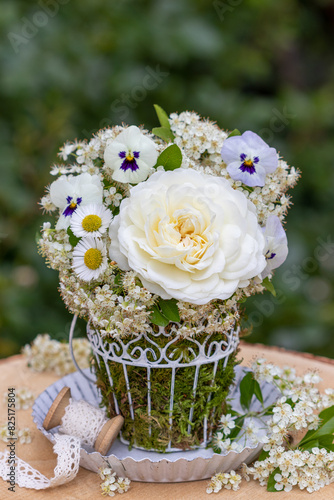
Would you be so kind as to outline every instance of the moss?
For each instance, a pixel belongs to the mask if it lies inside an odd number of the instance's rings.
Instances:
[[[193,394],[193,386],[196,366],[177,368],[175,372],[174,401],[172,412],[172,427],[169,423],[170,413],[170,399],[172,368],[151,368],[151,415],[147,410],[148,401],[147,392],[147,368],[128,365],[127,370],[134,412],[134,421],[131,417],[125,379],[122,364],[115,362],[109,362],[109,368],[113,383],[111,387],[104,361],[100,358],[100,364],[96,363],[97,384],[101,391],[102,397],[102,406],[106,407],[109,417],[115,416],[114,394],[125,420],[122,432],[123,438],[129,441],[130,446],[134,445],[148,449],[155,448],[163,453],[171,440],[172,447],[184,449],[200,445],[203,439],[203,421],[206,416],[208,420],[208,434],[216,429],[221,415],[226,411],[226,398],[230,387],[234,379],[234,367],[237,363],[236,352],[231,354],[225,368],[223,359],[218,362],[216,376],[213,377],[213,363],[202,365],[199,370],[198,382],[195,398]],[[179,353],[183,353],[190,361],[192,356],[189,347],[194,345],[188,340],[181,338],[175,343]],[[154,341],[161,347],[171,339],[161,336],[154,337]],[[222,340],[221,334],[211,335],[210,341]],[[190,431],[188,434],[189,416],[192,406],[193,412]],[[149,347],[143,339],[138,343],[142,348]],[[204,335],[195,339],[204,342],[208,335]]]

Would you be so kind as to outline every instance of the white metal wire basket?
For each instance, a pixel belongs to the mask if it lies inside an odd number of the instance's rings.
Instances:
[[[180,353],[175,344],[181,338],[165,331],[164,327],[159,327],[159,331],[149,335],[142,333],[126,343],[120,339],[104,340],[88,323],[86,332],[99,368],[104,363],[111,389],[115,384],[109,368],[109,363],[121,363],[125,379],[127,392],[126,396],[131,418],[134,422],[136,417],[134,409],[132,393],[128,372],[130,366],[145,368],[146,378],[147,402],[147,415],[151,417],[151,385],[152,371],[158,368],[171,371],[171,380],[169,402],[169,428],[177,424],[173,418],[173,409],[177,402],[174,397],[175,375],[179,368],[194,367],[195,373],[192,387],[189,388],[195,400],[200,370],[203,365],[212,365],[212,385],[215,380],[218,364],[222,360],[219,366],[226,367],[229,357],[236,350],[239,340],[239,327],[232,329],[228,333],[221,336],[221,341],[213,340],[211,334],[207,335],[204,341],[200,342],[195,338],[187,339],[191,342],[186,353]],[[193,448],[205,448],[212,437],[212,430],[209,429],[207,416],[203,415],[203,437],[199,446]],[[113,397],[114,409],[117,414],[123,413],[121,405],[113,390]],[[188,433],[190,433],[193,419],[194,405],[192,405],[189,411]],[[155,340],[162,336],[167,342],[164,347],[160,347]],[[165,451],[170,452],[180,450],[172,446],[171,439]],[[138,344],[144,339],[148,347],[144,348]],[[130,444],[121,433],[120,438],[123,443]],[[211,398],[211,392],[206,399],[208,404]],[[151,423],[148,430],[151,436]],[[140,448],[135,442],[133,446]]]

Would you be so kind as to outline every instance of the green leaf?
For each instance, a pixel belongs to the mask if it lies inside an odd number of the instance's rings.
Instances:
[[[154,107],[159,120],[161,126],[170,130],[170,125],[167,113],[158,105],[154,103]]]
[[[115,276],[114,281],[114,283],[118,286],[122,285],[122,282],[121,273],[117,273]]]
[[[269,451],[265,451],[262,449],[260,454],[257,460],[260,461],[262,461],[266,459],[269,455]]]
[[[176,322],[180,322],[180,317],[176,299],[165,300],[161,299],[160,299],[158,303],[160,309],[163,315],[170,321]]]
[[[230,132],[227,138],[229,138],[235,136],[240,136],[241,134],[241,133],[238,129],[234,129],[234,130]]]
[[[254,394],[254,383],[255,381],[253,377],[253,373],[252,372],[248,372],[243,378],[240,383],[240,402],[242,406],[246,409],[249,409],[250,404],[253,396]]]
[[[256,397],[260,402],[262,405],[263,403],[263,397],[260,385],[259,384],[255,379],[254,381],[254,393]]]
[[[156,135],[158,137],[162,139],[167,142],[173,141],[175,137],[174,136],[171,130],[165,127],[157,127],[152,129],[152,133]]]
[[[324,423],[316,430],[309,431],[304,437],[298,446],[302,446],[309,442],[313,440],[316,440],[327,435],[332,435],[334,432],[334,417],[333,417],[328,420],[328,421]]]
[[[168,325],[169,321],[160,311],[156,305],[152,307],[152,312],[150,316],[150,320],[153,324],[164,327]]]
[[[180,149],[177,145],[173,144],[165,149],[159,156],[156,163],[156,167],[163,166],[165,170],[174,170],[180,167],[182,163],[182,154]]]
[[[67,233],[69,236],[69,242],[73,248],[74,247],[77,245],[80,240],[81,239],[75,236],[69,226],[67,229]]]
[[[262,284],[265,288],[268,291],[274,296],[276,297],[276,293],[275,289],[273,285],[268,278],[267,276],[262,282]]]
[[[280,474],[281,472],[280,468],[276,468],[269,476],[267,484],[267,491],[272,492],[277,492],[280,490],[276,490],[275,487],[276,482],[274,478],[276,474]]]
[[[321,412],[319,413],[319,417],[321,420],[322,424],[323,424],[333,417],[334,417],[334,405],[330,406],[332,407],[327,408]]]

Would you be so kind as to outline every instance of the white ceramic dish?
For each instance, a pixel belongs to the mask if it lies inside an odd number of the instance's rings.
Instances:
[[[225,472],[231,469],[235,470],[243,463],[251,463],[259,453],[262,446],[246,446],[240,453],[230,452],[226,455],[215,453],[211,448],[167,453],[160,453],[132,448],[130,451],[126,445],[117,440],[109,450],[107,456],[103,457],[92,448],[85,447],[81,448],[81,456],[80,465],[89,470],[96,472],[100,467],[109,465],[117,474],[135,481],[154,482],[180,482],[205,479],[210,477],[219,471]],[[83,399],[98,407],[100,400],[96,386],[83,377],[78,371],[62,378],[47,388],[44,392],[39,395],[34,404],[32,414],[37,427],[50,441],[54,441],[53,435],[58,431],[58,427],[47,432],[43,427],[43,421],[55,397],[64,386],[70,387],[73,399],[78,400]],[[244,367],[236,366],[236,382],[230,392],[231,402],[233,409],[240,410],[238,385],[245,372]],[[278,399],[279,392],[270,384],[264,382],[261,386],[266,406]],[[250,408],[255,411],[260,410],[260,404],[254,397]]]

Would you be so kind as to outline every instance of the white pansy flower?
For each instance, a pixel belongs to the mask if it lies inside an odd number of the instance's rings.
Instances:
[[[130,126],[119,134],[115,139],[108,141],[104,155],[105,164],[106,168],[112,170],[112,178],[118,182],[127,183],[132,183],[136,184],[146,179],[150,170],[156,163],[158,156],[157,150],[154,141],[142,133],[138,127],[134,126]]]
[[[82,239],[76,246],[73,251],[73,260],[72,267],[77,275],[84,281],[89,281],[98,279],[100,275],[104,272],[107,267],[106,251],[102,241],[98,239],[90,237]]]
[[[82,207],[78,207],[71,217],[71,222],[70,227],[75,236],[80,237],[99,237],[104,234],[109,226],[112,219],[112,215],[109,209],[106,208],[102,205],[90,204]]]
[[[254,205],[239,191],[234,191],[227,180],[198,172],[191,169],[178,169],[173,171],[154,173],[146,182],[132,188],[130,192],[130,197],[122,201],[119,215],[115,217],[110,227],[111,244],[109,254],[111,259],[116,261],[121,269],[136,271],[146,289],[166,299],[174,298],[199,305],[205,304],[214,299],[227,299],[240,287],[247,286],[250,279],[261,273],[266,265],[264,254],[264,238],[258,222]]]
[[[282,225],[278,217],[274,215],[270,215],[267,220],[266,227],[264,228],[265,244],[265,256],[267,264],[264,270],[261,274],[261,278],[263,279],[269,275],[272,271],[274,269],[278,267],[286,260],[288,253],[287,237]]]
[[[71,177],[61,177],[52,183],[50,187],[50,197],[53,204],[60,209],[61,214],[56,226],[56,229],[66,229],[70,224],[72,214],[74,213],[78,206],[83,206],[92,203],[102,204],[103,188],[100,180],[97,175],[90,176],[87,172],[79,175]]]

